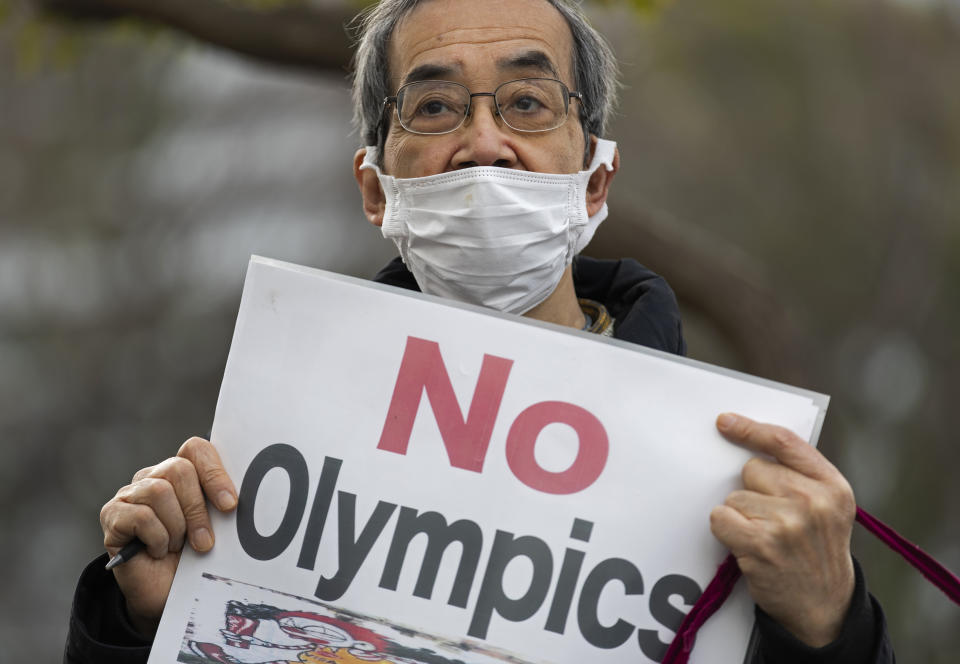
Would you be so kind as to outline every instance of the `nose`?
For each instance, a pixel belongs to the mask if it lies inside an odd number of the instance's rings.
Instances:
[[[511,168],[516,165],[518,158],[511,145],[512,135],[507,127],[497,118],[496,107],[493,97],[477,96],[472,100],[470,114],[465,120],[459,131],[463,133],[463,141],[451,160],[456,168],[466,168],[476,166],[494,166]]]

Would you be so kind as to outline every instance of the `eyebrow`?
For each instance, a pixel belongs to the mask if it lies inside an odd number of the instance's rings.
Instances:
[[[560,78],[556,67],[550,58],[543,51],[537,50],[531,50],[510,57],[502,58],[497,61],[498,68],[503,69],[528,69],[532,68],[544,73],[549,74],[555,78]]]
[[[460,72],[462,68],[458,64],[446,65],[428,63],[416,67],[406,74],[403,80],[402,84],[406,84],[419,81],[448,78],[452,75]]]
[[[531,50],[514,55],[498,59],[496,64],[500,70],[534,69],[541,73],[548,74],[554,78],[559,78],[558,72],[553,62],[544,52],[537,50]],[[414,82],[427,80],[448,79],[462,72],[462,66],[458,63],[447,64],[427,63],[416,67],[406,74],[401,84],[403,85]]]

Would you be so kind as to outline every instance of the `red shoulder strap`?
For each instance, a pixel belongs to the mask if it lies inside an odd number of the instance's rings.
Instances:
[[[857,522],[899,554],[909,563],[919,571],[932,583],[947,595],[953,602],[960,604],[960,579],[918,546],[910,542],[890,527],[864,510],[858,507],[856,517]]]
[[[700,627],[720,607],[730,594],[741,574],[735,558],[732,554],[728,554],[717,570],[716,574],[700,597],[685,617],[663,659],[660,664],[686,664],[694,646],[696,634]]]
[[[677,632],[661,664],[686,664],[692,651],[697,631],[728,597],[741,573],[731,553],[721,564],[707,588],[688,613]],[[960,605],[960,579],[918,546],[910,542],[890,527],[858,506],[855,520],[895,551],[956,603]]]

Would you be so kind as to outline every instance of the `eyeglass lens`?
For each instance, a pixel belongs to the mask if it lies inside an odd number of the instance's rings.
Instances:
[[[410,132],[425,134],[439,134],[453,131],[458,128],[466,116],[471,103],[471,95],[467,88],[457,83],[446,81],[421,81],[405,85],[397,93],[397,112],[401,125]],[[495,100],[499,113],[507,125],[518,131],[546,131],[560,126],[566,118],[569,100],[569,93],[565,85],[559,81],[551,79],[522,79],[501,84],[495,91]]]

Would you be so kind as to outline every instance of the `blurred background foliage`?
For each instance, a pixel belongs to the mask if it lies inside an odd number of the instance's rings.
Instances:
[[[2,602],[0,609],[0,662],[58,661],[74,580],[100,546],[98,508],[138,469],[172,453],[187,436],[209,430],[249,253],[255,253],[366,277],[394,253],[361,215],[349,164],[358,139],[351,131],[344,37],[322,52],[312,39],[282,38],[292,24],[337,32],[359,5],[341,0],[193,2],[192,7],[215,6],[217,21],[235,28],[229,37],[164,8],[192,3],[133,0],[0,0],[0,502]],[[612,213],[587,253],[634,256],[667,276],[679,294],[692,356],[832,394],[821,447],[851,480],[860,503],[960,571],[960,447],[953,418],[960,387],[960,6],[958,0],[673,0],[596,0],[588,9],[621,58],[626,89],[610,135],[619,142],[624,164],[612,191]],[[940,664],[958,661],[960,611],[891,553],[858,532],[854,547],[887,614],[901,661]]]

